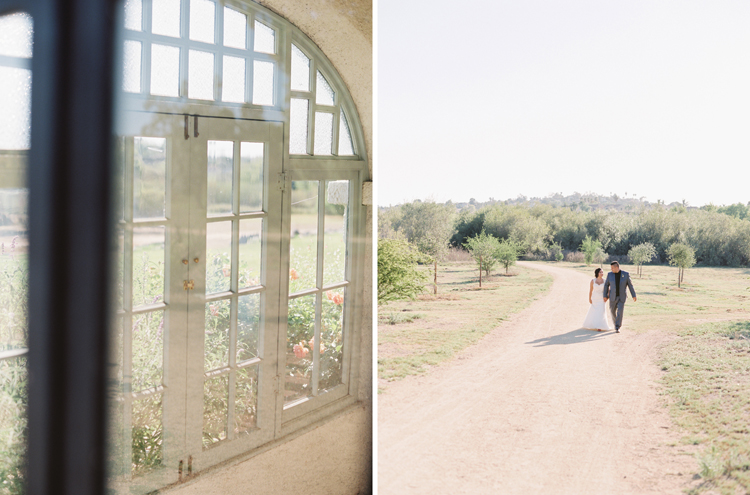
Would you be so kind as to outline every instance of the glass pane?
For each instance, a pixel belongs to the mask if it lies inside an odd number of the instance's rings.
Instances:
[[[163,310],[133,315],[132,336],[132,371],[131,388],[134,392],[161,385],[162,381],[163,359],[163,346],[164,314]]]
[[[33,31],[33,21],[31,16],[25,13],[16,13],[0,17],[0,55],[13,57],[32,58]]]
[[[124,230],[118,229],[116,233],[116,252],[114,257],[115,265],[114,269],[115,281],[115,305],[116,309],[123,309],[123,301],[124,287],[123,283],[124,279],[124,261],[125,257],[124,234]]]
[[[291,90],[309,91],[310,77],[310,60],[296,45],[292,44],[291,75]]]
[[[244,219],[240,221],[239,246],[239,288],[256,286],[261,284],[261,261],[262,239],[263,219]]]
[[[258,373],[258,366],[250,366],[238,370],[236,375],[235,396],[235,434],[247,432],[256,426],[257,409]]]
[[[0,149],[7,150],[15,150],[28,149],[30,144],[30,111],[32,75],[30,70],[17,68],[0,66],[0,116]]]
[[[27,228],[28,208],[28,189],[16,188],[23,183],[13,184],[3,178],[5,183],[0,185],[0,216],[4,221],[4,225],[0,226],[0,275],[2,282],[0,286],[0,351],[25,348],[27,344],[28,330],[27,324],[28,312],[28,232]]]
[[[241,148],[240,183],[240,212],[262,211],[263,207],[263,189],[264,185],[263,181],[264,163],[264,143],[257,143],[241,142]]]
[[[347,226],[349,187],[349,181],[335,181],[327,183],[325,210],[324,259],[323,285],[326,286],[345,281]]]
[[[246,15],[229,8],[230,7],[224,7],[224,46],[246,49],[247,20]]]
[[[291,201],[292,205],[291,212],[290,268],[290,294],[316,287],[317,259],[318,207],[318,181],[293,181]]]
[[[134,137],[133,190],[133,219],[162,218],[166,217],[166,138]]]
[[[27,362],[25,356],[0,360],[0,453],[0,476],[2,480],[2,494],[24,494],[24,467],[27,437],[27,408],[28,404],[27,381]]]
[[[244,103],[245,101],[245,59],[236,57],[224,56],[223,61],[222,92],[222,101]]]
[[[152,0],[152,33],[175,37],[180,37],[180,0]]]
[[[229,346],[230,306],[230,300],[206,302],[205,313],[204,363],[204,369],[208,371],[228,366]]]
[[[310,396],[312,392],[313,353],[309,341],[314,338],[315,316],[315,295],[310,295],[289,300],[288,324],[286,352],[286,365],[284,399],[286,403]]]
[[[137,227],[133,229],[133,281],[132,285],[133,307],[156,304],[163,301],[165,268],[165,226],[154,226],[152,227]]]
[[[214,44],[214,28],[216,4],[209,0],[190,0],[190,27],[189,36],[191,40],[201,41]]]
[[[315,117],[315,132],[314,155],[332,155],[333,114],[324,112],[316,112]]]
[[[320,71],[317,71],[316,92],[316,103],[320,105],[334,105],[335,94],[333,90],[325,78]]]
[[[274,63],[255,60],[253,67],[254,72],[253,81],[253,104],[260,105],[273,105],[274,95]]]
[[[124,53],[123,82],[122,89],[127,92],[138,93],[141,91],[141,54],[142,46],[140,42],[127,39],[124,43]]]
[[[254,49],[256,52],[271,53],[271,54],[275,53],[275,30],[258,21],[255,21],[254,25],[255,29],[254,44]]]
[[[205,449],[227,437],[228,391],[228,376],[218,376],[220,377],[206,378],[204,384],[204,411],[203,434],[203,447]]]
[[[211,294],[230,290],[231,272],[231,255],[232,221],[226,221],[224,222],[213,222],[207,224],[207,233],[206,246],[207,250],[206,267],[206,293]]]
[[[252,294],[238,297],[237,349],[236,359],[238,363],[247,360],[258,357],[258,346],[260,315],[260,294]]]
[[[290,154],[307,154],[308,120],[308,110],[309,100],[305,99],[291,99],[290,106]]]
[[[143,399],[134,401],[132,405],[132,472],[134,476],[146,473],[161,465],[163,461],[162,443],[163,439],[162,410],[162,394],[155,394]]]
[[[188,97],[197,99],[214,100],[214,55],[211,53],[193,50],[189,50],[189,74]]]
[[[342,379],[343,355],[343,320],[344,310],[345,292],[344,288],[326,291],[322,306],[320,360],[320,370],[318,390],[325,390],[333,387],[341,383]]]
[[[142,29],[142,0],[125,0],[125,5],[124,9],[125,15],[125,28],[130,30],[141,31]]]
[[[151,56],[151,94],[156,95],[179,97],[179,83],[180,49],[177,47],[153,44]]]
[[[349,125],[344,113],[342,109],[340,114],[339,143],[339,147],[338,154],[341,156],[350,156],[355,154]]]
[[[207,211],[209,215],[214,214],[223,214],[232,212],[233,157],[233,142],[229,141],[208,141],[207,180]]]

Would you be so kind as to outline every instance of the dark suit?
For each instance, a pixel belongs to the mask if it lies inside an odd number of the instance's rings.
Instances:
[[[616,278],[615,273],[611,272],[607,275],[603,289],[604,298],[609,298],[609,306],[612,318],[616,329],[620,328],[622,324],[624,305],[627,299],[626,292],[629,288],[632,297],[636,299],[636,294],[630,277],[628,272],[620,270],[619,296],[617,296]]]

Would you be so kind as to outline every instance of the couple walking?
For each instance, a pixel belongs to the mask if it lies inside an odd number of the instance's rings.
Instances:
[[[617,261],[612,261],[611,266],[611,271],[604,280],[602,268],[595,269],[595,279],[592,279],[590,286],[589,301],[591,305],[583,324],[583,328],[600,330],[612,330],[612,324],[608,321],[606,304],[609,300],[609,313],[614,324],[615,333],[619,333],[622,322],[625,302],[627,297],[625,292],[628,288],[635,303],[637,299],[629,273],[621,270]]]

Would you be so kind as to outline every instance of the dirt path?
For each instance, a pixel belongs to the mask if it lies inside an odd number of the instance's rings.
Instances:
[[[628,307],[639,303],[627,302],[621,334],[599,333],[579,328],[588,309],[588,277],[575,271],[542,264],[523,263],[550,273],[556,278],[550,292],[450,362],[427,375],[392,383],[378,399],[378,481],[380,494],[679,494],[690,484],[697,465],[690,448],[679,443],[682,433],[673,425],[656,386],[659,371],[654,363],[657,347],[666,337],[655,332],[637,335],[628,331]]]

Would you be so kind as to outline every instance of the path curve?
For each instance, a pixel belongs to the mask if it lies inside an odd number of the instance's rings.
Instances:
[[[386,392],[378,396],[378,494],[402,494],[680,494],[691,481],[697,466],[692,449],[679,443],[683,433],[672,423],[656,384],[660,373],[654,362],[658,346],[668,337],[655,331],[636,335],[628,330],[628,308],[633,306],[632,298],[626,305],[622,333],[589,331],[579,328],[588,309],[588,275],[547,264],[521,263],[525,266],[553,274],[554,282],[549,292],[451,361],[423,376],[411,377],[388,385]]]

